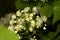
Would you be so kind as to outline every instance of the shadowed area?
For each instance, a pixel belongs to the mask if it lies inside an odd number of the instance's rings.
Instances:
[[[14,1],[16,0],[0,0],[0,17],[3,16],[5,16],[7,13],[11,12],[15,12],[16,11]]]

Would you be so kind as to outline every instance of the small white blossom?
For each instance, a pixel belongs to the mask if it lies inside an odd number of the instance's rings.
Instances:
[[[30,40],[34,40],[34,38],[30,38]]]
[[[32,11],[35,12],[37,12],[37,7],[33,7]]]
[[[31,13],[30,16],[31,18],[33,15],[33,13]]]
[[[36,16],[36,20],[40,19],[40,17],[38,16]]]
[[[29,16],[29,14],[25,14],[25,18],[28,18]]]
[[[22,38],[18,33],[17,35],[19,40],[22,39]]]
[[[25,26],[23,29],[26,30]]]
[[[19,35],[19,39],[22,39],[21,35],[20,37]]]
[[[12,19],[15,19],[16,17],[16,15],[12,15]]]
[[[13,25],[14,21],[15,20],[10,20],[9,23],[11,25]]]
[[[13,33],[14,31],[14,26],[9,26],[8,29],[12,31]]]
[[[16,16],[21,16],[21,13],[19,9],[16,13]]]
[[[24,7],[24,12],[26,12],[30,11],[30,7],[26,7],[25,9]]]
[[[29,16],[29,20],[32,20],[34,18],[30,17]]]
[[[25,20],[29,21],[29,17],[28,19],[29,15],[27,14],[25,14]]]
[[[43,16],[41,17],[44,22],[47,22],[47,17],[45,16]]]
[[[23,38],[21,36],[17,34],[19,40]]]
[[[31,27],[29,27],[29,31],[32,32],[33,30],[33,28]]]
[[[35,27],[35,21],[33,20],[31,21],[29,22],[31,22],[31,26],[34,27]]]
[[[32,37],[35,38],[36,38],[36,36]]]
[[[43,25],[48,26],[46,24]]]
[[[16,33],[19,31],[16,31],[18,30],[14,31]]]
[[[24,19],[28,21],[29,21],[29,18]]]
[[[25,12],[23,11],[25,10],[21,10],[21,13]]]
[[[19,25],[19,28],[22,29],[25,27],[23,25]]]
[[[17,23],[17,21],[12,21],[15,23]]]
[[[30,40],[36,40],[38,39],[32,38],[30,36]]]
[[[23,8],[25,9],[21,11],[21,13],[25,12],[25,13],[29,11],[30,11],[30,7],[25,7],[27,8]]]
[[[43,30],[46,30],[46,27],[43,27]]]
[[[18,22],[24,22],[24,19],[20,18],[19,17]]]
[[[16,25],[15,27],[15,31],[16,29],[17,31],[22,29],[23,27],[20,25]]]
[[[37,40],[36,38],[35,40]]]
[[[33,14],[35,15],[37,13],[34,12]]]
[[[38,16],[37,15],[36,22],[36,26],[37,28],[41,27],[42,23],[43,23],[42,19]]]
[[[19,22],[20,22],[20,19],[16,20]]]
[[[21,22],[19,22],[16,24],[22,25],[24,23],[20,21]]]

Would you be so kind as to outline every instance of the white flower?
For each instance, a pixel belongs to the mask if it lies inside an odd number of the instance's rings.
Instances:
[[[30,38],[30,40],[34,40],[34,38]]]
[[[20,30],[21,29],[24,29],[24,26],[23,25],[19,25]]]
[[[23,11],[25,10],[21,10],[21,13],[25,12]]]
[[[19,35],[19,39],[22,39],[21,35],[20,37]]]
[[[36,38],[36,36],[32,37],[35,38]]]
[[[14,32],[14,26],[9,26],[8,29]]]
[[[37,13],[34,12],[33,14],[35,15]]]
[[[20,22],[20,19],[16,20],[19,22]]]
[[[31,13],[30,16],[31,18],[33,15],[33,13]]]
[[[14,31],[16,33],[19,31],[16,31],[18,30]]]
[[[25,16],[29,16],[30,15],[26,13]]]
[[[15,26],[15,30],[18,30],[16,31],[21,30],[22,26],[20,25],[17,25]]]
[[[19,21],[21,22],[19,22],[16,24],[23,25],[23,22]]]
[[[12,21],[15,23],[17,23],[17,21]]]
[[[18,33],[17,35],[19,40],[22,39],[22,38]]]
[[[25,26],[23,29],[26,30]]]
[[[29,21],[29,18],[24,19],[28,21]]]
[[[38,16],[37,15],[36,22],[36,26],[37,28],[41,27],[43,22],[41,18]]]
[[[46,30],[46,27],[43,27],[43,30]]]
[[[48,26],[46,24],[43,25]]]
[[[16,13],[16,16],[21,16],[22,13],[21,13],[19,9]]]
[[[35,40],[37,40],[36,38]]]
[[[40,17],[38,16],[36,16],[36,20],[40,19]]]
[[[18,22],[24,22],[25,19],[20,18],[19,17]]]
[[[23,8],[25,9],[21,11],[21,13],[25,12],[25,13],[29,11],[30,11],[30,7],[25,7],[27,8]]]
[[[15,28],[15,30],[19,30],[24,29],[24,26],[22,25],[16,25]]]
[[[32,32],[33,30],[33,28],[31,27],[29,27],[29,31]]]
[[[13,25],[14,21],[15,20],[11,20],[9,21],[10,25]]]
[[[35,27],[35,21],[33,20],[31,21],[29,22],[31,22],[31,26],[34,27]]]
[[[16,15],[12,15],[12,19],[15,19],[16,17]]]
[[[30,17],[29,16],[29,20],[32,20],[34,18]]]
[[[26,12],[30,11],[30,7],[26,7],[25,9],[24,7],[24,12]]]
[[[43,16],[41,17],[44,22],[47,22],[47,17],[45,16]]]
[[[37,12],[37,7],[33,7],[32,11],[35,12]]]
[[[32,38],[30,36],[30,40],[36,40],[38,39]]]

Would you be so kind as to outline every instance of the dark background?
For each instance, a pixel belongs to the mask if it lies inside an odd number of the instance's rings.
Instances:
[[[0,0],[0,17],[6,15],[4,14],[8,14],[10,12],[15,12],[16,10],[15,11],[15,6],[14,1],[16,0]]]

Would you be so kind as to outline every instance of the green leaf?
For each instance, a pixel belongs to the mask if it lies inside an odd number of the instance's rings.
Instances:
[[[48,32],[48,37],[52,39],[58,34],[54,32],[50,32],[49,34]]]
[[[56,39],[54,40],[60,40],[60,36]]]
[[[36,2],[23,2],[20,0],[16,0],[15,3],[16,9],[22,9],[28,6],[28,7],[32,7],[35,6]]]
[[[18,40],[18,39],[17,35],[12,32],[6,28],[4,26],[0,25],[0,40]]]
[[[43,40],[52,40],[48,37],[44,36],[40,39]]]
[[[60,0],[58,1],[56,1],[53,3],[54,7],[54,22],[60,19]]]
[[[42,14],[40,15],[44,15],[48,17],[51,16],[52,12],[53,14],[53,6],[52,6],[48,4],[46,2],[44,7],[41,7],[40,13]]]
[[[60,32],[60,23],[57,27],[57,28],[56,32]]]

